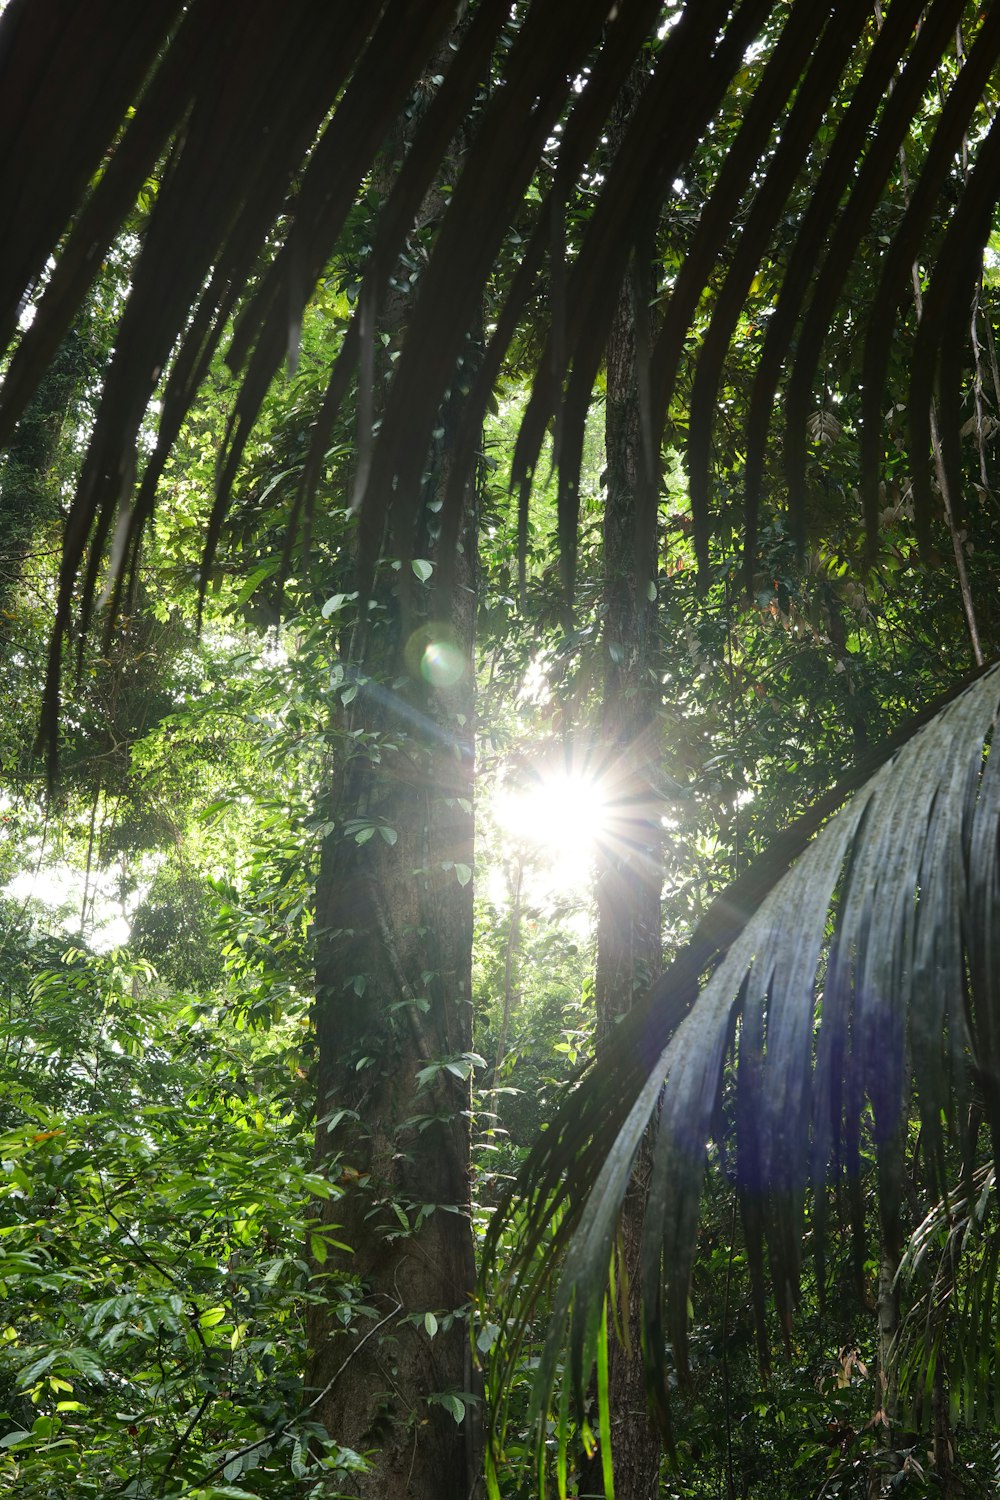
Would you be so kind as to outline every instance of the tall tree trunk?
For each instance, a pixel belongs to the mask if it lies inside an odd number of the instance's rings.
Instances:
[[[656,576],[655,542],[642,558],[636,555],[636,491],[642,452],[636,358],[636,305],[630,286],[624,287],[608,344],[606,396],[607,493],[604,517],[604,676],[602,717],[603,767],[612,800],[607,841],[598,859],[596,993],[598,1045],[659,971],[661,954],[662,828],[655,794],[660,694],[655,662],[656,606],[646,589]],[[609,1385],[615,1493],[619,1500],[646,1500],[656,1494],[661,1444],[648,1412],[639,1340],[639,1248],[647,1191],[648,1150],[644,1144],[625,1202],[618,1248],[627,1272],[628,1305],[620,1310],[629,1330],[628,1346],[613,1338],[609,1359]],[[618,106],[624,119],[631,110],[632,89]]]
[[[475,1278],[470,1196],[470,1108],[472,889],[472,668],[474,515],[467,515],[464,557],[469,584],[458,583],[450,620],[433,631],[397,599],[387,601],[385,624],[372,629],[357,664],[358,710],[350,723],[356,746],[333,798],[332,831],[324,843],[317,900],[318,1156],[344,1192],[329,1208],[336,1235],[353,1252],[321,1267],[349,1280],[356,1309],[334,1296],[312,1319],[310,1385],[325,1392],[318,1410],[335,1440],[373,1458],[371,1474],[351,1479],[351,1493],[387,1500],[405,1496],[467,1500],[478,1468],[467,1317]],[[463,671],[459,683],[438,689],[418,675],[433,634]]]
[[[475,1277],[470,1191],[471,954],[472,942],[474,634],[477,573],[475,497],[470,488],[447,618],[430,618],[432,596],[418,568],[381,566],[373,602],[357,635],[340,701],[348,699],[345,742],[351,751],[327,797],[331,830],[324,841],[317,898],[318,1157],[343,1193],[327,1210],[335,1238],[351,1248],[316,1269],[333,1275],[328,1299],[311,1316],[309,1385],[322,1396],[317,1409],[333,1439],[369,1457],[369,1473],[351,1476],[346,1488],[364,1500],[468,1500],[479,1479],[479,1426],[468,1320]],[[446,483],[449,446],[458,415],[458,396],[442,419],[443,431],[425,487],[418,558],[434,560],[437,501]],[[405,328],[407,295],[393,292],[376,340],[379,384]],[[421,211],[423,223],[436,214],[431,202]]]
[[[892,1438],[898,1424],[899,1412],[898,1372],[896,1352],[894,1344],[899,1328],[900,1302],[897,1280],[899,1258],[883,1242],[880,1258],[877,1298],[878,1337],[878,1388],[879,1410],[888,1439]]]
[[[899,1328],[900,1310],[899,1288],[896,1279],[900,1257],[886,1244],[884,1235],[880,1235],[881,1245],[876,1305],[878,1327],[877,1384],[877,1408],[871,1420],[879,1438],[879,1448],[870,1467],[867,1486],[868,1500],[876,1500],[889,1489],[884,1464],[884,1453],[893,1449],[897,1430],[899,1413],[897,1356],[893,1345]]]

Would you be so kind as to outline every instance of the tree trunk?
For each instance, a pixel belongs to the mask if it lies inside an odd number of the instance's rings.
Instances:
[[[598,857],[596,994],[598,1045],[660,970],[661,952],[662,833],[659,802],[654,793],[658,755],[660,692],[655,663],[656,606],[646,589],[656,576],[655,542],[646,556],[636,557],[635,499],[641,459],[641,438],[636,360],[636,309],[630,286],[622,292],[608,344],[606,409],[607,491],[604,520],[604,640],[605,666],[602,718],[602,768],[610,798],[608,837]],[[628,1306],[620,1310],[629,1327],[629,1348],[613,1338],[609,1358],[609,1385],[615,1494],[619,1500],[644,1500],[657,1494],[660,1442],[648,1413],[639,1337],[639,1250],[647,1190],[648,1147],[644,1145],[625,1201],[619,1245],[627,1272]]]
[[[392,600],[393,622],[372,630],[358,666],[359,689],[351,732],[361,731],[330,817],[335,827],[324,843],[317,901],[318,1157],[344,1192],[328,1216],[353,1254],[335,1259],[336,1290],[312,1320],[310,1385],[326,1392],[318,1411],[336,1441],[374,1457],[370,1475],[351,1479],[351,1493],[388,1500],[407,1495],[466,1500],[477,1472],[468,1315],[475,1277],[470,1197],[470,1108],[472,889],[472,597],[460,579],[448,631],[437,630],[464,671],[459,685],[437,690],[414,674],[412,640],[426,629]],[[465,562],[471,578],[475,517],[467,516]],[[359,1310],[340,1300],[340,1277],[347,1278]]]
[[[963,1492],[962,1476],[955,1463],[955,1454],[950,1415],[950,1404],[943,1362],[939,1357],[934,1374],[932,1396],[932,1419],[933,1423],[932,1454],[938,1491],[945,1500],[958,1500]]]
[[[900,1305],[896,1275],[898,1268],[898,1256],[888,1247],[882,1235],[876,1306],[878,1326],[877,1385],[877,1408],[870,1421],[879,1437],[879,1446],[869,1471],[867,1487],[868,1500],[877,1500],[886,1490],[888,1479],[884,1463],[885,1455],[893,1450],[898,1422],[898,1373],[893,1345],[899,1327]]]
[[[447,619],[430,618],[431,593],[407,562],[399,572],[382,563],[372,605],[357,635],[341,700],[349,698],[343,742],[352,748],[327,795],[329,832],[322,850],[316,921],[318,1072],[317,1157],[343,1192],[327,1209],[333,1237],[349,1247],[316,1268],[331,1289],[311,1318],[309,1384],[322,1397],[316,1409],[332,1438],[369,1458],[370,1470],[344,1482],[351,1495],[384,1499],[467,1500],[479,1482],[479,1423],[468,1320],[475,1277],[470,1191],[470,1129],[474,668],[477,514],[470,486]],[[425,488],[417,558],[434,560],[437,524],[434,507],[446,481],[449,446],[458,416],[458,397],[442,418],[443,431]],[[376,395],[405,326],[408,296],[395,291],[379,328]],[[441,193],[420,212],[425,225],[445,201]]]
[[[879,1410],[889,1443],[898,1424],[898,1371],[896,1353],[893,1346],[898,1331],[900,1312],[899,1291],[896,1279],[898,1268],[898,1257],[883,1243],[880,1260],[877,1302],[878,1330],[878,1376]]]

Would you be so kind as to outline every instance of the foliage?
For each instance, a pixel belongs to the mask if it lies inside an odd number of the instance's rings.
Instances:
[[[300,1395],[299,1363],[305,1303],[320,1292],[306,1256],[306,1240],[320,1260],[330,1229],[320,1227],[318,1203],[337,1192],[309,1167],[310,1147],[294,1024],[278,1028],[264,1040],[220,1024],[213,1007],[164,996],[151,970],[116,953],[100,959],[35,938],[8,936],[4,964],[5,1002],[3,1105],[2,1351],[0,1373],[5,1422],[0,1462],[6,1488],[24,1496],[125,1494],[134,1495],[286,1494],[293,1479],[361,1462],[324,1441]]]

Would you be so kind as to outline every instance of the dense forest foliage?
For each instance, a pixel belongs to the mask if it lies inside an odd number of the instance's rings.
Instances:
[[[13,0],[0,17],[0,69],[21,170],[66,155],[46,194],[24,185],[0,298],[13,289],[0,402],[0,1490],[30,1500],[116,1495],[151,1500],[559,1495],[679,1500],[984,1495],[1000,1487],[997,925],[998,502],[991,479],[1000,429],[994,127],[1000,12],[957,3],[706,4],[385,4],[365,20],[302,3],[115,5],[64,16]],[[90,46],[94,72],[71,85],[59,61]]]

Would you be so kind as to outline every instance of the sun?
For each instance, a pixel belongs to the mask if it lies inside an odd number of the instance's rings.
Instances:
[[[590,883],[594,853],[609,824],[609,803],[607,790],[598,776],[577,770],[548,767],[521,774],[501,785],[492,801],[493,815],[504,839],[530,852],[535,863],[546,865],[549,885],[557,889],[583,888]]]

